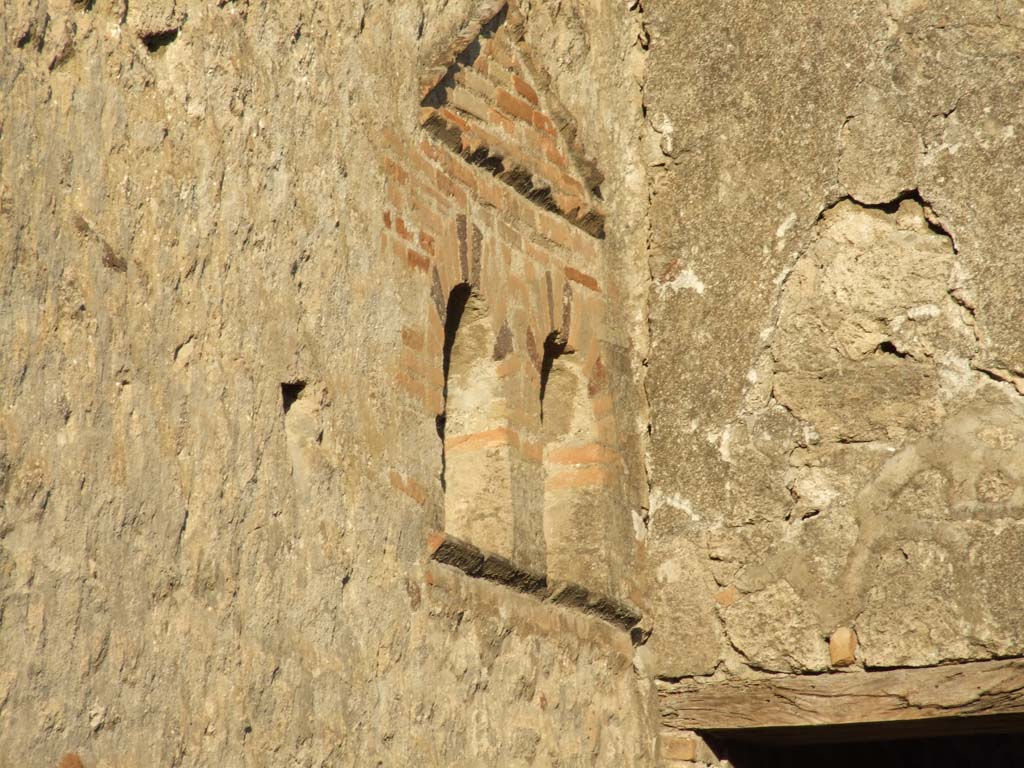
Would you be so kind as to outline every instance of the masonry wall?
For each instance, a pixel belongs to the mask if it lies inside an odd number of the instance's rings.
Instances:
[[[422,77],[488,9],[469,2],[379,3],[7,2],[0,17],[0,229],[0,403],[0,765],[53,765],[68,751],[88,765],[650,765],[654,749],[653,690],[635,671],[633,638],[621,626],[428,560],[428,536],[445,525],[437,415],[442,406],[443,308],[469,259],[501,340],[508,307],[508,421],[493,436],[517,452],[516,486],[543,517],[538,358],[551,331],[568,331],[603,448],[591,441],[565,447],[589,460],[564,464],[568,489],[579,474],[616,475],[615,572],[604,572],[602,590],[634,601],[644,483],[634,332],[642,328],[642,233],[630,226],[645,189],[633,172],[641,112],[636,18],[610,2],[598,12],[528,6],[523,38],[546,77],[532,86],[560,101],[578,120],[578,139],[604,174],[606,229],[602,241],[513,197],[509,187],[436,147],[420,123]],[[533,524],[534,545],[511,553],[536,568],[546,554]],[[613,116],[599,107],[598,92],[622,106]]]

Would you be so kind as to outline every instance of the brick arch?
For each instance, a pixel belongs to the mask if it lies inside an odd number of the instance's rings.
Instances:
[[[624,594],[632,540],[631,499],[624,489],[627,473],[601,352],[616,354],[605,325],[607,306],[602,204],[594,176],[565,126],[569,125],[535,68],[512,16],[499,13],[467,33],[424,92],[419,128],[411,135],[382,131],[381,151],[386,180],[382,254],[397,264],[416,310],[403,330],[397,382],[409,393],[409,404],[438,422],[441,444],[435,456],[409,453],[391,475],[394,486],[424,507],[445,533],[535,574],[613,595]],[[546,355],[545,339],[557,339],[562,349],[552,394],[546,394],[545,427],[539,410]],[[452,335],[448,303],[453,295],[467,291],[477,299]],[[563,410],[586,427],[551,433],[561,414]],[[459,412],[462,398],[489,403],[487,412]],[[457,338],[465,331],[465,356]]]

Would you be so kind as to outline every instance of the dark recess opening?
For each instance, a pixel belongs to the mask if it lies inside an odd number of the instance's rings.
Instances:
[[[931,768],[999,768],[1024,765],[1024,727],[1017,718],[973,717],[910,723],[880,723],[851,726],[827,726],[756,730],[705,735],[706,740],[720,759],[728,759],[735,768]]]
[[[471,286],[465,282],[454,287],[450,292],[446,307],[445,318],[443,353],[443,390],[442,394],[444,409],[436,418],[436,430],[442,445],[441,468],[441,487],[445,490],[445,476],[446,460],[444,446],[449,377],[451,361],[451,356],[459,326],[472,292]]]
[[[146,47],[152,54],[175,41],[179,32],[177,28],[163,31],[142,36],[141,40]]]
[[[307,384],[303,381],[281,383],[281,389],[283,410],[286,415],[291,407],[298,398]]]

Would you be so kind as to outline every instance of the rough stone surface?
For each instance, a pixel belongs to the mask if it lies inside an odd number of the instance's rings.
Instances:
[[[750,670],[819,670],[828,664],[827,637],[840,625],[856,631],[865,667],[919,666],[1024,653],[1019,626],[1021,604],[1009,553],[1019,546],[1024,516],[1021,442],[1024,251],[1010,233],[1023,225],[1019,181],[1022,164],[1021,103],[1006,94],[1021,85],[1024,18],[1017,3],[852,2],[839,6],[656,0],[644,4],[651,43],[645,92],[651,149],[651,363],[646,381],[652,422],[649,550],[654,574],[679,551],[698,552],[681,580],[651,586],[662,609],[651,642],[689,620],[692,609],[735,587],[739,598],[719,602],[716,623],[694,647],[703,672],[747,676]],[[659,673],[676,678],[677,656],[664,655]],[[717,658],[707,647],[718,636]]]
[[[51,766],[73,751],[87,768],[133,765],[651,765],[657,727],[648,683],[634,673],[629,635],[597,619],[487,583],[475,590],[432,577],[425,562],[436,487],[418,487],[405,471],[410,455],[440,465],[435,421],[410,407],[395,380],[405,327],[432,299],[380,245],[385,188],[384,128],[417,142],[421,76],[487,8],[485,2],[155,2],[34,0],[4,3],[0,16],[0,681],[0,764]],[[631,338],[643,327],[644,233],[626,223],[644,216],[645,178],[636,174],[641,97],[638,16],[608,1],[585,15],[576,4],[524,6],[526,43],[536,52],[541,98],[554,94],[578,122],[578,139],[603,172],[609,252],[623,254],[603,272],[614,301],[606,326],[610,394],[627,429],[630,472],[644,477]],[[638,503],[618,511],[635,547]]]
[[[1024,655],[1020,554],[1024,546],[1024,209],[1024,11],[1006,0],[853,0],[842,4],[693,0],[521,0],[507,9],[494,0],[219,1],[5,0],[0,25],[0,754],[27,765],[245,765],[267,761],[291,765],[653,765],[659,759],[654,677],[753,678],[863,664],[847,674]],[[428,537],[448,524],[485,563],[531,578],[521,592],[428,560]],[[488,289],[478,344],[449,340],[446,313],[459,281]],[[577,594],[638,610],[631,635],[595,616]],[[541,411],[541,381],[572,409]],[[458,446],[483,452],[460,465]]]

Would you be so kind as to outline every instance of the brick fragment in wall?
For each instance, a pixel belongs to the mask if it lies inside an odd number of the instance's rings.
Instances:
[[[500,329],[497,335],[493,351],[493,359],[496,361],[503,361],[513,350],[513,334],[506,320]]]
[[[829,641],[829,649],[832,666],[839,667],[848,666],[855,663],[858,641],[856,633],[848,627],[841,627],[832,634]]]
[[[473,227],[472,252],[472,276],[475,281],[479,277],[482,259],[483,243],[483,235],[480,229],[475,224]]]
[[[596,292],[600,292],[600,286],[595,278],[572,267],[566,266],[565,273],[567,278]]]
[[[416,269],[425,273],[430,269],[430,261],[425,257],[412,248],[407,248],[406,253],[407,263],[411,268]]]

